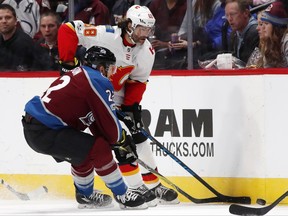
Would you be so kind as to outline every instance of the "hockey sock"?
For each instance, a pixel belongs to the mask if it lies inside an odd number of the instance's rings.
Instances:
[[[105,183],[107,187],[111,190],[113,194],[118,195],[122,195],[127,191],[127,187],[123,179],[120,171],[117,167],[117,169],[113,171],[113,172],[109,174],[104,176],[100,176],[101,178]]]
[[[77,170],[77,167],[75,167],[71,166],[71,171],[75,186],[77,191],[86,196],[88,196],[92,194],[93,193],[94,181],[94,172],[93,168],[86,172],[81,172],[81,170]]]
[[[140,159],[144,161],[151,167],[157,170],[157,168],[155,160],[152,152],[151,149],[149,140],[144,141],[144,142],[137,144],[137,152]],[[150,189],[155,187],[160,183],[159,178],[150,172],[146,169],[144,167],[140,166],[140,168],[142,175],[143,180],[148,188]]]

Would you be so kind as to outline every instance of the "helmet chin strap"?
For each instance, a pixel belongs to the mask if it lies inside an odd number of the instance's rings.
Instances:
[[[128,27],[126,30],[126,32],[128,35],[128,36],[133,44],[135,44],[137,43],[133,40],[132,35],[134,31],[134,30],[129,31]]]

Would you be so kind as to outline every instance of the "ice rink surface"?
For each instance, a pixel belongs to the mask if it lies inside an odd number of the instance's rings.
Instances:
[[[72,200],[61,200],[30,200],[26,201],[18,200],[0,200],[0,215],[80,215],[138,215],[144,215],[148,216],[153,215],[157,216],[162,215],[176,215],[174,216],[183,215],[205,215],[210,216],[215,215],[219,215],[223,216],[228,215],[233,215],[229,213],[229,208],[230,204],[205,204],[183,203],[176,205],[158,205],[157,207],[149,208],[145,210],[121,210],[117,203],[113,203],[115,207],[100,209],[78,209],[76,201]],[[277,216],[284,215],[288,215],[288,205],[278,205],[265,215],[273,215]],[[257,205],[253,205],[253,207],[262,207]]]

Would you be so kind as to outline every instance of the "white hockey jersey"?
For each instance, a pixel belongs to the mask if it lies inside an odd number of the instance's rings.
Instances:
[[[128,79],[134,81],[144,83],[148,81],[154,62],[155,52],[147,38],[143,45],[138,44],[132,47],[123,45],[123,40],[121,36],[122,30],[116,26],[108,26],[104,25],[94,26],[85,24],[81,21],[74,21],[72,26],[70,22],[66,24],[75,29],[75,32],[78,38],[78,43],[88,49],[89,48],[96,45],[104,47],[108,49],[113,52],[116,58],[116,66],[117,66],[119,75],[115,75],[111,80],[113,84],[115,90],[115,94],[114,98],[117,105],[123,104],[124,93],[125,89],[125,83]],[[59,45],[62,41],[57,41]],[[61,48],[60,51],[59,49],[61,59]],[[121,71],[119,74],[119,70]]]

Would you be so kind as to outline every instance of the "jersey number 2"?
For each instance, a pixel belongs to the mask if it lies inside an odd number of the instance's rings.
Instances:
[[[50,97],[49,99],[49,95],[52,91],[56,91],[63,88],[67,85],[69,84],[71,78],[69,76],[65,76],[65,75],[63,76],[59,79],[64,81],[63,82],[55,86],[53,86],[48,89],[47,90],[44,96],[42,97],[42,101],[46,103],[49,103],[51,99]]]

